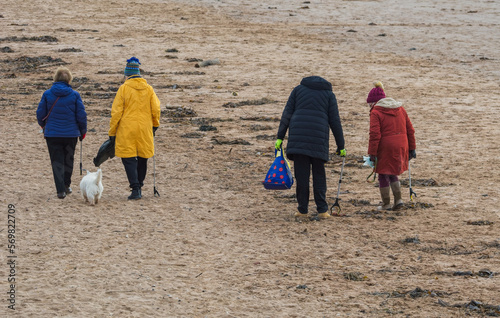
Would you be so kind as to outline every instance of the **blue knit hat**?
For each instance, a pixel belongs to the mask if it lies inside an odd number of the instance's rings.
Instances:
[[[124,71],[124,75],[128,77],[128,76],[135,75],[140,75],[140,70],[139,65],[142,65],[136,57],[131,57],[131,58],[127,60],[127,64]]]

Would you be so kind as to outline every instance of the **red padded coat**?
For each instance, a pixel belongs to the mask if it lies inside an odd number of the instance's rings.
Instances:
[[[370,112],[370,132],[368,154],[376,156],[377,160],[376,173],[392,175],[399,175],[408,169],[409,150],[415,150],[416,146],[413,126],[405,110],[401,105],[403,104],[391,98],[384,98],[377,102]]]

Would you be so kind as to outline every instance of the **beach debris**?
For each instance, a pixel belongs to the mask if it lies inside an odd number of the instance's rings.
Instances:
[[[195,64],[196,69],[197,68],[204,67],[212,65],[216,65],[220,64],[220,60],[217,58],[215,59],[205,60]]]
[[[250,130],[254,131],[269,130],[274,129],[274,127],[267,125],[254,124],[250,126]]]
[[[201,125],[199,128],[200,131],[217,131],[217,128],[211,125]]]
[[[367,206],[371,205],[371,204],[369,200],[365,200],[361,199],[360,200],[356,199],[348,199],[350,200],[346,201],[354,206]]]
[[[413,237],[409,237],[405,238],[402,242],[405,244],[419,244],[421,243],[418,237],[419,236],[415,236]]]
[[[40,36],[28,37],[24,37],[10,36],[12,37],[0,38],[0,42],[4,41],[9,42],[25,42],[29,41],[46,42],[58,42],[58,39],[52,36]]]
[[[189,132],[191,133],[186,133],[180,136],[183,138],[190,138],[194,139],[196,138],[200,138],[204,137],[204,135],[198,132]]]
[[[162,113],[163,116],[176,118],[187,117],[196,117],[197,113],[192,109],[188,107],[180,106],[166,106]]]
[[[12,53],[15,51],[11,49],[11,48],[7,46],[5,47],[0,48],[0,52],[3,53]]]
[[[464,308],[469,311],[476,312],[480,313],[483,316],[500,317],[500,305],[492,305],[483,303],[483,302],[472,300],[470,302],[463,304],[457,304],[451,305],[439,299],[438,304],[444,307]]]
[[[345,279],[353,281],[364,281],[368,280],[368,277],[365,275],[359,272],[347,272],[349,273],[344,273],[343,275]]]
[[[229,102],[222,105],[222,107],[229,108],[235,108],[243,106],[247,106],[251,105],[253,106],[269,104],[273,103],[277,103],[279,101],[269,99],[269,98],[264,97],[264,98],[253,100],[248,100],[235,103],[233,102]]]
[[[191,62],[201,62],[204,60],[197,58],[187,58],[186,61]]]
[[[481,269],[483,270],[479,270],[477,275],[481,277],[490,278],[496,275],[495,274],[495,273],[488,269]]]
[[[439,182],[432,178],[426,179],[416,179],[412,178],[412,186],[416,186],[433,187],[438,187],[444,185],[439,183]],[[401,184],[401,185],[408,186],[409,184],[409,180],[400,180]]]
[[[63,49],[59,49],[58,52],[83,52],[83,50],[75,48],[67,48]]]
[[[487,220],[479,220],[477,221],[467,221],[467,224],[470,225],[478,225],[476,226],[491,225],[495,223]]]
[[[276,117],[258,116],[251,116],[247,117],[240,117],[240,120],[251,121],[266,121],[266,122],[270,121],[279,122],[280,120],[280,118]]]
[[[473,276],[473,272],[471,271],[455,271],[457,272],[453,272],[453,276]]]
[[[214,143],[220,145],[228,144],[233,145],[239,144],[242,145],[251,145],[251,143],[245,140],[240,138],[231,140],[227,139],[224,137],[212,137],[213,144]]]
[[[22,56],[15,59],[2,61],[3,63],[14,66],[14,69],[23,72],[30,72],[37,69],[42,68],[60,65],[64,65],[68,64],[68,63],[59,58],[53,58],[49,56],[42,56],[34,57]]]

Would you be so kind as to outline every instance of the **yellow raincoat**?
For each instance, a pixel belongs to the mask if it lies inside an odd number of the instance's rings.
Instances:
[[[144,78],[135,77],[127,80],[120,87],[116,95],[112,105],[109,136],[116,136],[115,145],[115,156],[123,158],[139,157],[146,158],[151,158],[154,154],[154,144],[152,127],[159,127],[160,112],[160,102],[153,89]]]

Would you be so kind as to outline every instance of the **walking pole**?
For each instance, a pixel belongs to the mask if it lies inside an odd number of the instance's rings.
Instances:
[[[82,170],[83,172],[82,165],[82,148],[83,150],[82,143],[83,145],[83,140],[80,140],[80,175],[82,175]]]
[[[154,178],[154,196],[156,197],[160,197],[160,195],[156,188],[156,170],[155,165],[156,167],[155,162],[156,161],[155,158],[156,157],[154,154],[153,158],[153,162]],[[156,149],[155,150],[156,152]]]
[[[336,200],[334,204],[332,205],[331,210],[331,215],[336,216],[341,216],[340,211],[341,213],[341,208],[339,204],[339,197],[341,184],[342,180],[343,170],[345,162],[345,157],[343,157],[342,165],[341,170],[338,186],[338,188]]]

